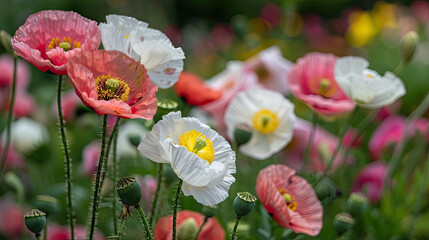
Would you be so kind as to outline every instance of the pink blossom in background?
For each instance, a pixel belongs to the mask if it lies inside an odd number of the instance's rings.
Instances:
[[[152,207],[152,201],[156,191],[157,186],[157,182],[155,178],[153,176],[149,175],[145,175],[144,177],[140,178],[138,178],[140,186],[141,186],[142,194],[143,205],[144,207],[147,211],[151,211]]]
[[[11,41],[14,50],[17,55],[23,58],[44,72],[49,71],[59,75],[66,75],[67,71],[65,65],[69,59],[82,50],[95,49],[99,47],[101,40],[101,35],[96,22],[83,17],[77,13],[70,11],[48,10],[44,10],[29,16],[24,24],[16,32]],[[64,42],[68,42],[70,48],[66,50],[59,46]]]
[[[296,98],[297,98],[305,103],[315,111],[323,116],[330,118],[339,116],[350,112],[355,107],[355,103],[345,95],[336,82],[334,75],[334,69],[337,58],[331,54],[315,53],[308,53],[303,57],[297,60],[297,62],[288,73],[289,81],[289,87]]]
[[[33,112],[35,109],[35,102],[32,96],[24,89],[17,89],[15,96],[13,112],[16,117],[30,116]],[[4,96],[0,96],[0,108],[2,112],[7,113],[9,109],[10,99],[9,95],[10,97],[9,91],[8,93],[3,95]]]
[[[50,224],[48,228],[47,240],[69,240],[71,239],[70,232],[70,228],[67,226],[63,226],[56,224]],[[75,230],[74,228],[75,234],[75,239],[86,239],[86,233],[87,231],[85,226],[79,225],[75,225]],[[94,239],[97,240],[101,240],[105,239],[101,233],[97,231],[96,231],[94,235]],[[42,234],[42,240],[43,238],[43,232]]]
[[[419,1],[413,1],[411,5],[411,9],[413,13],[413,14],[420,22],[425,23],[429,22],[429,2],[421,0]]]
[[[397,100],[396,102],[386,107],[381,108],[377,114],[375,118],[376,121],[382,121],[393,115],[397,114],[400,108],[402,103],[401,100]]]
[[[274,3],[266,3],[262,8],[260,12],[260,17],[265,20],[272,26],[276,26],[279,24],[282,17],[282,12],[281,7]]]
[[[0,88],[8,88],[12,86],[13,81],[14,67],[13,58],[11,55],[7,54],[2,54],[0,57]],[[17,68],[17,89],[23,89],[27,87],[30,79],[31,74],[27,65],[25,62],[19,59],[18,61]]]
[[[232,43],[235,37],[234,32],[231,26],[226,24],[218,24],[213,28],[208,37],[208,38],[214,46],[216,51],[217,50],[223,50],[229,47]]]
[[[81,102],[75,91],[68,91],[70,92],[63,93],[61,102],[62,106],[63,116],[64,120],[68,122],[74,120],[75,116],[76,110],[80,103]],[[53,111],[54,109],[55,114],[59,114],[58,113],[56,102]]]
[[[368,198],[370,202],[376,202],[381,199],[383,183],[388,172],[388,166],[384,162],[380,160],[380,161],[373,162],[365,166],[360,172],[357,176],[353,185],[352,190],[354,192],[361,192],[365,194]]]
[[[7,153],[6,158],[4,165],[6,169],[8,169],[21,168],[26,166],[26,164],[23,158],[19,153],[14,150],[12,145],[10,145]],[[4,152],[3,151],[4,146],[5,146],[3,141],[0,140],[0,153]]]
[[[183,44],[183,35],[180,28],[178,26],[174,25],[170,25],[166,27],[162,32],[166,33],[165,34],[171,41],[174,46],[182,46]]]
[[[96,141],[93,141],[89,144],[83,149],[83,171],[85,175],[91,177],[97,170],[99,157],[100,155],[100,145],[98,140],[94,140]]]
[[[25,227],[24,222],[23,213],[20,209],[18,204],[11,200],[6,198],[0,199],[0,235],[3,235],[7,237],[7,239],[22,239],[22,235]]]
[[[360,146],[363,140],[363,138],[361,134],[359,137],[359,134],[356,129],[350,128],[345,134],[342,143],[346,148],[355,148]]]
[[[275,221],[284,228],[289,228],[298,233],[303,233],[312,236],[318,235],[322,227],[323,208],[312,186],[304,179],[295,175],[295,171],[284,165],[278,164],[273,164],[261,170],[258,175],[256,182],[256,194],[268,213],[272,214]]]

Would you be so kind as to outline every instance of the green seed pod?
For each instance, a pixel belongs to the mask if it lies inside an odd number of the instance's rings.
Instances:
[[[36,200],[35,204],[37,209],[39,209],[44,212],[48,215],[54,214],[58,212],[59,208],[58,201],[57,199],[51,196],[47,195],[38,195],[37,197],[36,195]]]
[[[346,232],[353,226],[354,222],[354,220],[350,214],[344,212],[335,216],[333,223],[335,229],[338,235],[339,236],[343,235]]]
[[[178,229],[178,240],[193,240],[196,233],[197,233],[198,229],[196,220],[193,218],[189,218],[182,222],[182,223]]]
[[[369,205],[368,200],[365,196],[360,193],[352,193],[348,199],[347,198],[346,207],[347,211],[354,217],[356,218],[360,216],[368,209]]]
[[[251,194],[247,192],[239,192],[234,200],[233,205],[233,207],[237,217],[241,217],[246,215],[250,213],[253,209],[255,205],[255,200],[256,202],[257,198]]]
[[[119,180],[119,181],[116,186],[117,192],[123,204],[127,205],[128,206],[133,206],[138,207],[142,196],[142,192],[140,186],[137,181],[137,178],[133,177],[124,177]]]
[[[157,104],[157,111],[153,118],[154,122],[156,123],[163,118],[161,117],[173,111],[177,110],[179,106],[178,103],[172,100],[166,99],[158,99]]]
[[[418,34],[414,31],[411,31],[404,35],[400,43],[402,60],[404,64],[407,64],[412,58],[416,50],[419,39],[419,38]]]
[[[218,208],[218,206],[216,205],[209,205],[207,206],[203,206],[202,211],[201,211],[204,216],[205,214],[205,217],[209,218],[215,216],[217,212]]]
[[[0,41],[1,45],[5,51],[6,52],[13,55],[15,54],[11,43],[11,38],[10,34],[3,30],[1,30],[0,33]]]
[[[240,124],[236,126],[235,125],[234,134],[234,138],[238,146],[242,145],[246,143],[250,140],[252,135],[251,128],[248,126],[244,124]]]
[[[24,215],[25,221],[25,223],[28,229],[32,232],[36,234],[38,234],[45,228],[46,224],[46,214],[40,210],[34,209]]]
[[[129,142],[135,147],[137,148],[141,141],[141,139],[140,135],[136,134],[130,134],[128,137]]]
[[[324,199],[333,200],[337,197],[337,193],[336,195],[337,189],[335,183],[330,179],[325,177],[319,181],[315,187],[315,191],[318,197],[322,202]]]

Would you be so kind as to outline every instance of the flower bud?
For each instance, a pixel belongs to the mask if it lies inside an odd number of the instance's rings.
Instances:
[[[344,212],[335,216],[333,223],[334,228],[339,236],[343,235],[346,232],[352,227],[354,223],[354,219],[352,218],[350,214]]]
[[[250,140],[252,135],[251,129],[248,125],[242,124],[238,124],[240,125],[235,126],[234,133],[234,138],[238,146],[239,146],[246,143]]]
[[[348,199],[347,198],[346,207],[347,211],[355,218],[361,216],[367,209],[369,205],[368,200],[365,196],[360,193],[352,193]]]
[[[156,123],[163,118],[161,117],[173,111],[177,110],[177,109],[179,106],[177,102],[172,100],[166,99],[158,99],[157,104],[157,111],[153,118],[154,122]]]
[[[193,218],[191,217],[187,219],[179,226],[178,231],[178,240],[193,240],[196,233],[197,233],[198,229],[196,220]]]
[[[28,229],[32,232],[36,234],[38,234],[45,228],[46,224],[46,214],[40,210],[34,209],[24,215],[25,221],[25,223]]]
[[[202,211],[201,211],[204,216],[205,214],[205,217],[209,218],[215,216],[217,212],[218,208],[218,206],[216,205],[209,205],[207,206],[203,206]]]
[[[47,195],[40,195],[36,196],[36,202],[35,204],[37,209],[39,209],[44,212],[48,215],[54,214],[59,211],[57,210],[59,209],[58,200],[55,198],[51,196]]]
[[[128,137],[128,141],[135,147],[137,148],[141,141],[141,138],[139,134],[130,134]]]
[[[233,208],[235,212],[237,217],[239,217],[239,218],[248,214],[252,211],[255,205],[255,200],[256,202],[257,198],[251,194],[247,192],[239,192],[234,200],[233,204]]]
[[[11,39],[12,37],[6,31],[2,30],[0,32],[0,41],[1,45],[7,53],[14,55],[14,51],[11,43]]]
[[[410,31],[410,32],[403,36],[400,43],[401,53],[403,64],[407,64],[412,58],[415,52],[419,39],[419,38],[418,34],[414,31]]]
[[[320,180],[315,187],[315,190],[318,197],[321,201],[326,200],[324,199],[331,201],[329,200],[334,200],[337,196],[337,188],[335,184],[331,179],[327,178],[324,178]]]
[[[135,207],[139,206],[140,201],[142,196],[142,192],[140,187],[137,181],[137,178],[133,177],[124,177],[119,180],[119,181],[116,186],[116,189],[119,196],[123,204],[127,205],[128,206],[135,206]]]

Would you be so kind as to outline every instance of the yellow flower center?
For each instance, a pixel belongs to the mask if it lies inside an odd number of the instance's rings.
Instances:
[[[125,38],[128,39],[129,37],[129,35],[126,35]]]
[[[126,83],[122,80],[116,77],[113,77],[109,75],[101,75],[95,79],[95,83],[97,91],[98,96],[98,100],[109,100],[114,99],[118,100],[127,101],[130,90],[130,89],[127,83]]]
[[[364,75],[368,78],[372,78],[370,79],[374,78],[374,75],[373,74],[368,73]]]
[[[78,48],[82,47],[81,46],[80,42],[76,41],[72,41],[70,37],[64,37],[61,43],[58,38],[53,38],[50,43],[49,45],[49,49],[51,50],[57,47],[63,48],[66,52],[73,49]]]
[[[261,132],[266,134],[275,131],[279,123],[279,121],[277,115],[271,111],[266,109],[264,109],[259,111],[254,114],[252,120],[253,128]]]
[[[187,129],[186,133],[183,133],[179,138],[179,145],[184,146],[188,151],[192,152],[198,156],[199,157],[205,160],[210,164],[211,164],[214,159],[214,149],[212,141],[204,135],[202,135],[202,133],[195,130],[189,131]]]
[[[285,200],[285,202],[288,208],[294,211],[296,211],[298,204],[294,197],[295,196],[290,195],[286,189],[282,188],[278,189],[278,190]]]
[[[337,91],[337,87],[336,86],[331,79],[324,78],[318,79],[320,78],[316,78],[311,81],[310,82],[310,90],[315,94],[321,95],[321,96],[325,98],[329,98],[333,96]]]

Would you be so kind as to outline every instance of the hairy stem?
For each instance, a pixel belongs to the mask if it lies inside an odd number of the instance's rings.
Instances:
[[[316,112],[313,112],[312,117],[312,127],[308,140],[305,150],[303,158],[303,165],[302,170],[304,170],[306,166],[307,168],[308,162],[308,158],[310,153],[311,145],[313,145],[314,138],[318,122],[318,116]]]
[[[139,204],[138,209],[137,207],[141,220],[143,221],[144,227],[146,231],[147,235],[147,239],[151,240],[153,239],[152,237],[152,233],[149,225],[147,221],[144,213],[140,205]]]
[[[157,170],[157,186],[154,198],[152,203],[152,207],[151,211],[150,220],[151,226],[154,226],[156,220],[156,216],[158,204],[158,200],[160,193],[160,192],[162,185],[162,175],[163,165],[162,163],[158,163]]]
[[[237,216],[235,220],[235,224],[232,232],[231,239],[231,240],[235,240],[236,236],[236,233],[239,222],[241,218],[242,217]]]
[[[172,235],[172,239],[175,240],[176,238],[176,227],[177,209],[178,201],[180,194],[181,189],[183,181],[182,179],[179,179],[179,183],[178,184],[176,193],[174,201],[173,216],[173,222],[172,229],[173,227]]]
[[[122,218],[121,223],[120,231],[119,234],[119,238],[117,239],[121,240],[123,235],[125,222],[125,218]]]

